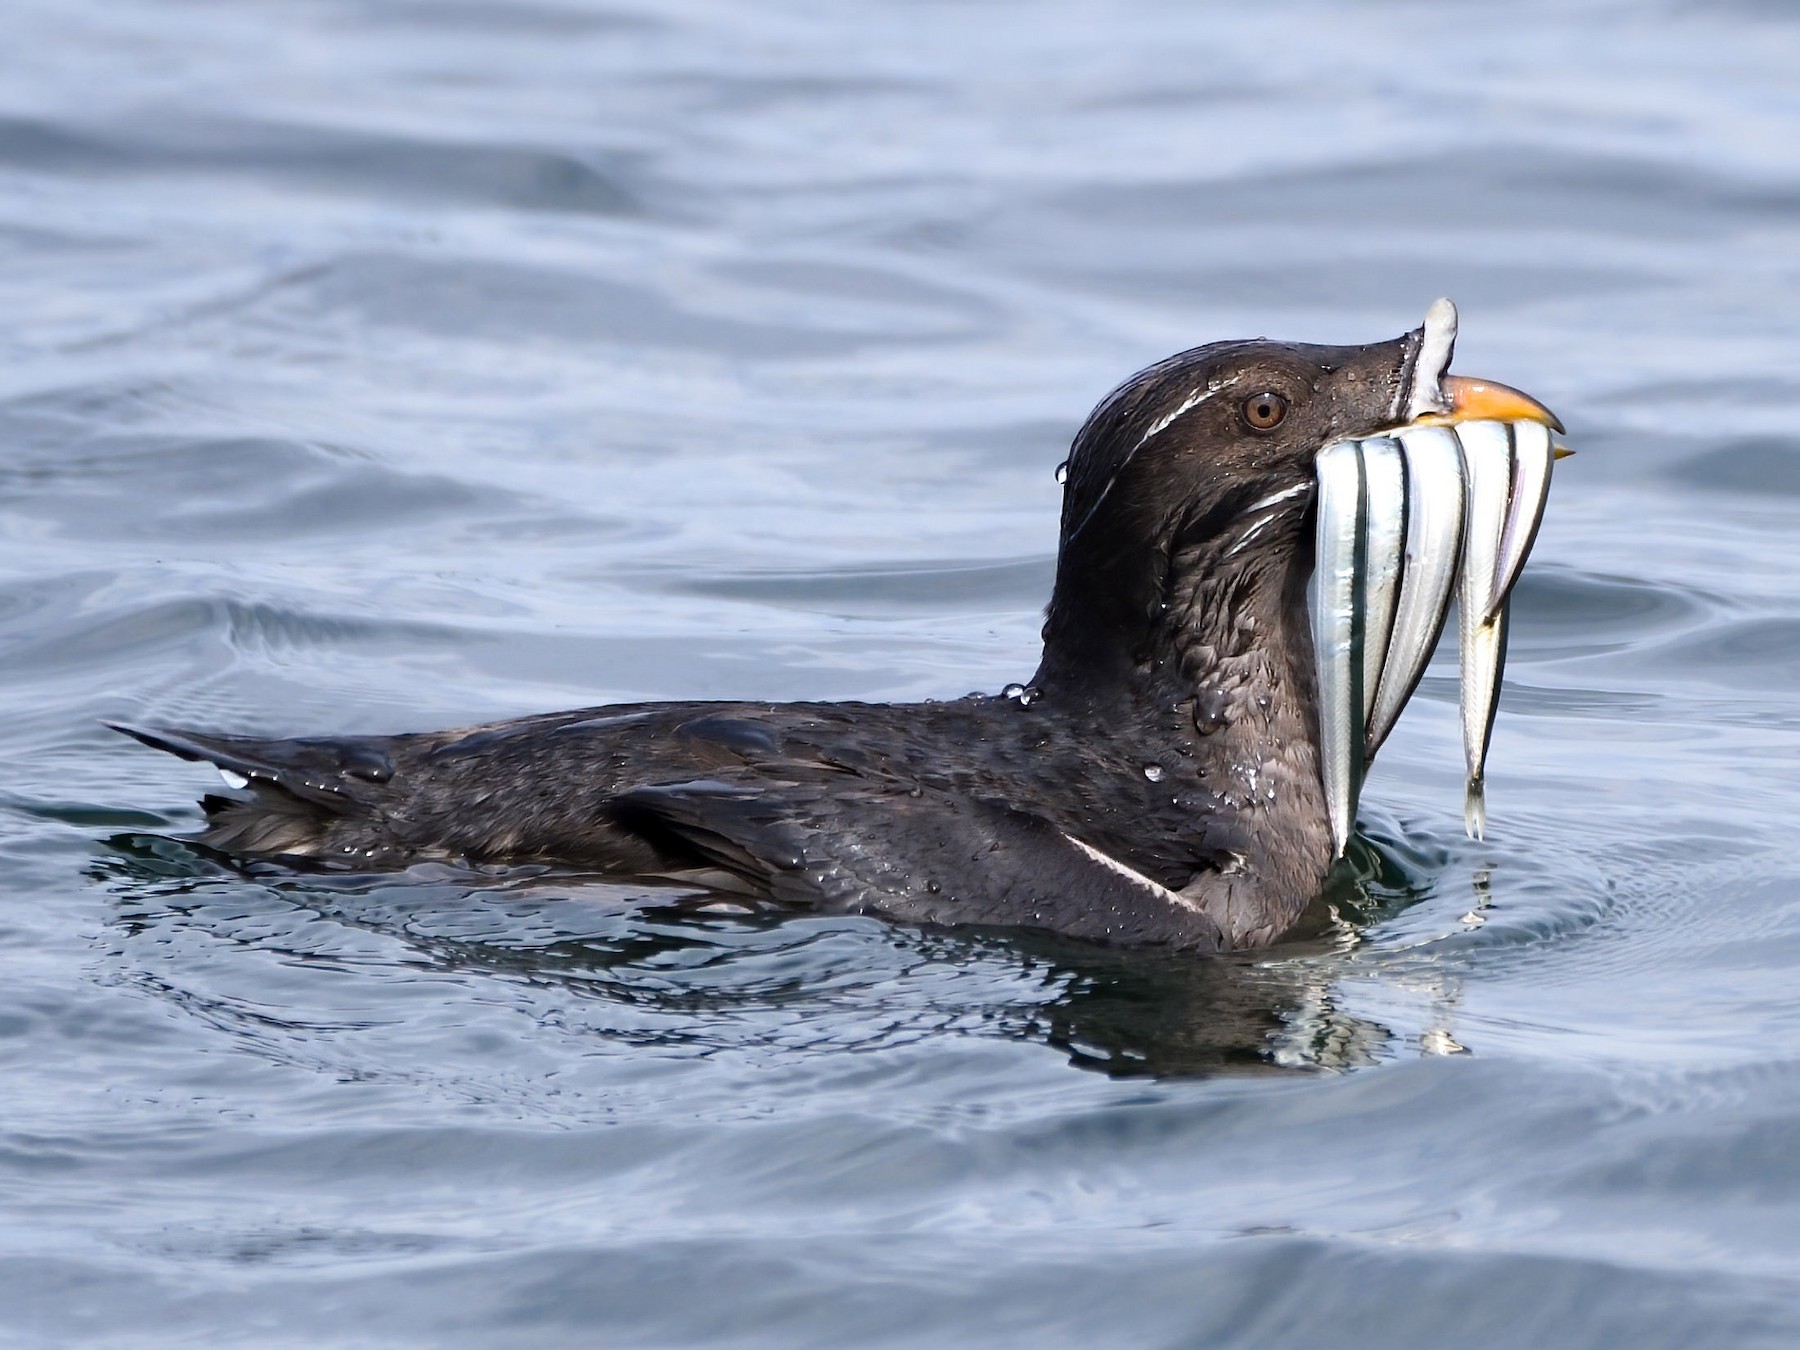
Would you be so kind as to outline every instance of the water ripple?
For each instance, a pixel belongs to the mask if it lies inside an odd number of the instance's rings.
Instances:
[[[1794,401],[1799,28],[1782,5],[1528,3],[1491,13],[1376,6],[1041,8],[730,6],[617,0],[281,5],[20,0],[0,138],[0,348],[1,911],[0,1338],[26,1345],[723,1345],[1790,1346],[1800,1333],[1795,1154],[1800,624]],[[427,867],[385,876],[238,865],[177,842],[211,776],[103,731],[118,716],[266,731],[405,730],[627,697],[949,697],[1029,671],[1057,532],[1054,468],[1091,403],[1128,371],[1177,349],[1240,334],[1351,342],[1401,331],[1440,293],[1464,307],[1458,367],[1531,388],[1566,417],[1571,444],[1515,618],[1483,843],[1463,836],[1454,652],[1446,646],[1371,778],[1352,856],[1290,943],[1215,963],[788,913],[548,870]]]

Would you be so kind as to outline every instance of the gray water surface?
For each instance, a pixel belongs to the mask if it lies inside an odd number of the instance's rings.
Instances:
[[[1800,1342],[1800,432],[1800,17],[1784,4],[875,3],[13,0],[0,23],[0,870],[0,1340],[9,1346],[699,1346],[1786,1347]],[[541,870],[319,876],[232,867],[179,845],[210,775],[105,733],[102,717],[287,734],[418,729],[629,698],[951,697],[1028,675],[1054,551],[1058,460],[1093,402],[1149,360],[1218,337],[1376,341],[1413,326],[1439,293],[1463,307],[1457,368],[1528,388],[1564,415],[1573,445],[1524,584],[1490,769],[1490,842],[1462,837],[1453,652],[1429,674],[1365,794],[1361,884],[1339,890],[1299,938],[1255,957],[1202,962],[853,920],[696,913],[639,890]]]

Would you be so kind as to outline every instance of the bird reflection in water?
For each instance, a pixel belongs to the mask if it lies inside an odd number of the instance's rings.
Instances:
[[[384,953],[357,960],[495,976],[561,998],[581,1025],[618,1046],[707,1051],[728,1047],[873,1049],[939,1034],[994,1035],[1046,1043],[1078,1067],[1118,1077],[1170,1077],[1350,1069],[1407,1052],[1393,1030],[1341,1007],[1338,985],[1356,966],[1366,929],[1426,896],[1435,882],[1404,849],[1359,840],[1292,938],[1268,951],[1199,961],[1168,952],[1106,948],[1049,935],[1007,931],[906,929],[854,917],[802,918],[769,904],[721,904],[717,895],[673,890],[661,895],[550,869],[475,870],[428,864],[403,874],[307,874],[268,864],[244,864],[164,836],[123,835],[91,869],[117,896],[114,925],[127,966],[136,941],[225,941],[308,961],[321,960],[319,920],[378,940]],[[1452,975],[1427,994],[1439,1040],[1428,1031],[1419,1049],[1460,1049],[1447,1025],[1456,1000]],[[175,997],[155,980],[138,979],[148,993]]]

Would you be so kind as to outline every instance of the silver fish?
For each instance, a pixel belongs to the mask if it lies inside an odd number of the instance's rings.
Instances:
[[[1316,457],[1317,496],[1316,558],[1311,595],[1311,624],[1318,680],[1321,770],[1335,854],[1341,854],[1351,835],[1362,775],[1363,667],[1362,526],[1365,515],[1362,458],[1359,443],[1347,440],[1328,447]]]
[[[1488,618],[1496,614],[1515,585],[1541,525],[1556,454],[1549,427],[1537,422],[1517,422],[1508,424],[1512,439],[1513,463],[1507,519],[1501,542],[1493,592],[1489,598]]]
[[[1372,719],[1379,683],[1389,651],[1402,580],[1407,509],[1406,474],[1400,444],[1385,436],[1361,441],[1364,494],[1362,542],[1364,563],[1361,594],[1364,625],[1362,652],[1362,718],[1365,731]]]
[[[1512,437],[1506,423],[1472,420],[1455,428],[1463,451],[1466,498],[1464,542],[1458,599],[1462,738],[1466,764],[1465,825],[1471,837],[1481,839],[1485,831],[1484,765],[1497,704],[1505,653],[1506,623],[1505,604],[1492,605],[1514,476]]]
[[[1365,758],[1371,761],[1394,726],[1422,676],[1443,629],[1460,558],[1464,521],[1464,486],[1461,451],[1453,432],[1446,426],[1409,427],[1398,433],[1405,468],[1406,514],[1402,583],[1365,742]]]

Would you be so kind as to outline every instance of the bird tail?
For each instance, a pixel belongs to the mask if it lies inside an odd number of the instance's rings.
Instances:
[[[364,807],[370,786],[383,780],[379,764],[358,764],[355,743],[259,739],[108,722],[108,726],[145,744],[191,761],[211,763],[218,768],[232,794],[209,793],[200,800],[208,820],[198,842],[231,853],[317,857],[325,853],[331,822]]]

